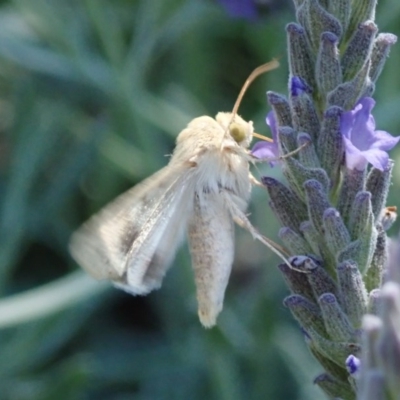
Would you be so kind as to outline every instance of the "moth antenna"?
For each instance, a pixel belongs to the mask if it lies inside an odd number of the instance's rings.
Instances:
[[[269,142],[273,142],[274,141],[270,138],[266,136],[259,134],[255,132],[253,132],[252,136],[265,141]]]
[[[252,82],[260,75],[275,69],[279,67],[279,62],[275,59],[273,59],[273,60],[256,68],[249,76],[242,87],[242,88],[234,105],[232,112],[233,118],[237,114],[240,104],[245,93]]]
[[[232,115],[228,126],[225,131],[225,135],[228,131],[230,126],[233,122],[245,93],[252,82],[259,76],[265,73],[275,69],[279,67],[279,63],[277,59],[273,59],[273,60],[267,63],[261,65],[252,71],[248,78],[247,78],[240,91],[231,113]],[[253,132],[253,136],[268,142],[273,142],[273,140],[265,136]],[[223,141],[221,141],[221,150],[223,146]]]
[[[294,150],[287,153],[283,155],[276,157],[260,159],[262,158],[255,158],[254,156],[253,162],[269,162],[280,161],[286,158],[292,157],[292,156],[296,154],[304,148],[309,145],[309,143],[305,143],[303,144]]]

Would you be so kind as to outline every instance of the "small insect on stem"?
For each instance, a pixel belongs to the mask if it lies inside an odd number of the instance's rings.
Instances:
[[[207,328],[215,325],[217,316],[222,309],[225,290],[228,282],[234,257],[234,223],[248,230],[253,237],[260,241],[280,257],[290,266],[285,249],[261,235],[251,223],[245,213],[254,179],[249,172],[250,163],[255,162],[248,149],[253,136],[269,139],[254,133],[253,124],[242,119],[237,113],[241,100],[248,87],[257,76],[278,67],[278,61],[274,60],[259,67],[252,72],[240,92],[232,112],[219,112],[215,118],[203,116],[194,119],[178,135],[175,149],[168,165],[119,197],[87,221],[72,236],[70,246],[72,256],[95,279],[110,279],[115,286],[135,295],[144,295],[160,286],[186,231],[189,245],[197,290],[198,312],[201,323]]]

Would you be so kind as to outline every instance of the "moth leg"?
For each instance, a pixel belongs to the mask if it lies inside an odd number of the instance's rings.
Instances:
[[[266,246],[277,255],[292,269],[294,269],[287,258],[288,256],[287,252],[280,246],[273,241],[265,237],[259,233],[257,229],[253,226],[243,211],[238,207],[233,198],[232,194],[224,190],[220,193],[225,197],[225,203],[235,223],[236,223],[241,227],[249,231],[253,238],[258,240]]]
[[[264,187],[262,183],[255,178],[250,172],[249,175],[249,179],[251,184],[255,186],[262,187]]]

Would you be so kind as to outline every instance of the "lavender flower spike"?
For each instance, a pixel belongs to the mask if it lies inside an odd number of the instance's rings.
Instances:
[[[393,148],[400,140],[400,136],[394,137],[385,131],[375,130],[375,120],[371,113],[376,101],[369,97],[364,97],[356,105],[353,110],[343,113],[341,120],[341,130],[344,140],[346,156],[346,164],[349,169],[363,171],[366,167],[368,163],[372,164],[374,167],[382,171],[387,168],[389,161],[389,156],[387,152]]]
[[[305,343],[324,370],[314,381],[330,398],[345,400],[378,400],[400,399],[400,281],[388,289],[381,285],[386,275],[385,267],[387,256],[384,210],[390,185],[393,162],[387,154],[400,140],[384,131],[376,130],[375,121],[371,113],[375,103],[371,97],[379,74],[396,39],[394,35],[383,33],[377,35],[377,27],[374,21],[377,0],[294,0],[297,21],[287,26],[289,73],[288,98],[269,91],[268,99],[274,111],[268,118],[276,145],[264,143],[257,144],[253,149],[253,154],[258,157],[276,156],[278,150],[283,154],[296,148],[307,138],[309,145],[305,150],[291,157],[283,157],[280,162],[286,185],[269,176],[261,178],[270,195],[270,206],[282,225],[280,236],[287,246],[290,260],[309,260],[304,265],[314,266],[305,273],[292,263],[293,270],[279,266],[291,293],[284,301],[306,334]],[[381,313],[382,322],[375,326],[367,321],[366,312]],[[396,214],[390,214],[388,225],[393,222]],[[398,258],[395,270],[400,271]],[[344,170],[344,158],[348,166]]]
[[[279,157],[278,132],[278,127],[275,115],[273,111],[270,111],[267,116],[266,120],[267,124],[270,128],[272,136],[273,142],[260,141],[255,144],[252,149],[251,152],[254,157],[261,159],[270,159]],[[272,161],[269,165],[274,166],[276,163],[276,161]]]

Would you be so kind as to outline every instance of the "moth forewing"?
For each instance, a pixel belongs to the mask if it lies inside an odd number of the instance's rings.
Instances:
[[[189,187],[191,168],[179,168],[169,165],[119,197],[84,224],[72,237],[70,245],[71,253],[77,262],[91,275],[97,279],[110,279],[119,287],[134,294],[145,294],[159,286],[182,238],[186,222],[184,218],[186,209],[190,203],[183,195],[188,193],[183,189]]]
[[[150,206],[151,211],[145,221],[142,225],[138,235],[131,244],[127,255],[126,268],[126,282],[131,292],[141,294],[138,290],[144,290],[143,294],[160,287],[162,279],[173,258],[177,247],[180,243],[183,234],[183,230],[186,225],[187,217],[191,207],[191,185],[192,172],[190,167],[185,171],[175,177],[175,179],[168,188],[166,188],[160,198]]]
[[[196,284],[199,319],[206,328],[215,325],[217,316],[222,309],[225,290],[228,283],[234,256],[234,230],[233,221],[221,197],[216,193],[202,193],[201,197],[195,193],[193,213],[188,226],[188,238]]]

